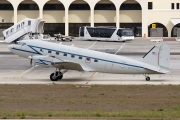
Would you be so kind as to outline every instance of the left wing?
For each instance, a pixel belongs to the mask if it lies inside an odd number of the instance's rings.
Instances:
[[[38,64],[46,66],[53,66],[59,69],[75,70],[80,71],[93,71],[92,69],[87,66],[83,65],[82,65],[78,63],[73,62],[60,59],[58,59],[53,56],[48,56],[48,55],[46,56],[40,55],[36,55],[34,56],[30,56],[27,58],[34,60],[32,61],[36,64]]]
[[[80,71],[84,71],[84,70],[80,64],[72,62],[53,62],[52,65],[60,69],[74,70]]]

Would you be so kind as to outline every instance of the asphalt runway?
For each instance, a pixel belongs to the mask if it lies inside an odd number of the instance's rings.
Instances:
[[[87,72],[69,71],[65,73],[63,78],[61,81],[53,82],[50,81],[49,76],[53,71],[54,73],[55,68],[47,68],[40,66],[36,66],[32,68],[28,59],[22,58],[15,55],[11,54],[7,47],[9,45],[4,43],[0,43],[0,84],[73,84],[90,85],[94,84],[109,85],[109,84],[114,85],[140,85],[144,84],[161,85],[166,85],[170,84],[175,85],[180,85],[180,54],[179,56],[180,50],[180,42],[165,42],[170,45],[171,49],[171,57],[170,66],[171,72],[167,74],[161,75],[148,75],[151,77],[151,81],[145,81],[145,77],[142,75],[133,75],[115,74],[97,73]],[[70,45],[74,44],[74,46],[83,48],[87,48],[92,45],[93,45],[90,49],[109,53],[113,54],[120,48],[122,49],[118,53],[118,55],[123,55],[128,57],[132,57],[136,59],[142,58],[146,52],[147,52],[157,43],[153,42],[150,42],[150,40],[137,39],[133,41],[129,41],[125,43],[121,42],[97,42],[94,46],[95,41],[84,41],[76,40],[72,42],[63,42],[62,44]]]

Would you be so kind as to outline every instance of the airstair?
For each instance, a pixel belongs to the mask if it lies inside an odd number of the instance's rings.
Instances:
[[[43,27],[45,22],[44,20],[40,19],[33,19],[25,18],[25,19],[15,24],[11,27],[3,31],[4,39],[5,37],[4,41],[7,43],[9,43],[23,39],[32,39],[40,34],[42,34],[44,31]]]

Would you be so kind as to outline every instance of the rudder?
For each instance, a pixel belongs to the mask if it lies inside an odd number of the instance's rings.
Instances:
[[[170,48],[167,44],[163,44],[163,46],[162,44],[160,48],[159,59],[159,66],[167,68],[169,68],[170,58]]]
[[[160,66],[165,68],[169,68],[170,54],[170,49],[168,45],[164,44],[159,44],[155,46],[142,58],[144,58],[143,61],[154,66]]]

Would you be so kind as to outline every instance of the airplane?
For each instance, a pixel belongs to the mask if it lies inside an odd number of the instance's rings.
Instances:
[[[53,72],[50,76],[50,80],[53,81],[57,81],[62,79],[63,78],[63,74],[69,70],[83,71],[94,72],[108,73],[119,74],[142,74],[146,77],[145,78],[146,81],[150,81],[150,77],[147,75],[152,74],[164,74],[169,72],[170,52],[170,48],[167,44],[161,43],[156,45],[146,54],[144,56],[141,60],[138,60],[122,56],[111,54],[96,51],[87,49],[79,48],[77,47],[60,44],[45,41],[37,40],[20,40],[22,41],[18,41],[14,44],[12,44],[8,46],[9,50],[15,54],[21,56],[19,57],[24,57],[31,60],[35,64],[42,65],[48,67],[52,66],[56,68],[55,72]]]

